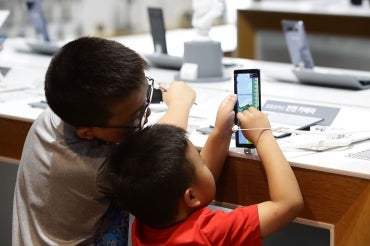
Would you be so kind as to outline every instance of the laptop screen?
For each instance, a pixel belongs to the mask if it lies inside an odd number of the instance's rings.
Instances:
[[[306,33],[303,21],[286,20],[282,20],[282,25],[284,32],[287,46],[291,61],[294,66],[295,67],[312,69],[314,67],[314,63],[308,42]]]
[[[153,40],[155,53],[160,54],[167,54],[167,48],[165,32],[165,27],[164,22],[163,13],[161,8],[148,8],[148,12],[150,24],[150,27]]]

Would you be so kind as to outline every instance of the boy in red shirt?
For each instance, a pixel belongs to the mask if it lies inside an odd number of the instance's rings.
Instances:
[[[267,176],[271,200],[245,207],[237,208],[230,212],[218,211],[211,211],[207,206],[215,197],[215,182],[223,165],[206,162],[200,156],[198,151],[186,137],[186,133],[183,129],[170,125],[154,125],[137,133],[127,145],[123,144],[112,154],[110,161],[112,171],[115,194],[119,203],[136,216],[132,229],[132,245],[262,245],[262,238],[266,237],[286,225],[296,217],[303,207],[303,200],[295,176],[275,140],[271,130],[260,130],[271,127],[266,115],[254,108],[249,109],[237,115],[243,129],[248,128],[257,128],[251,131],[244,131],[243,134],[255,144]],[[229,99],[222,103],[219,109],[214,130],[232,136],[232,111],[235,101]],[[212,132],[209,138],[204,148],[218,144],[230,143],[230,138],[220,139],[212,138]]]

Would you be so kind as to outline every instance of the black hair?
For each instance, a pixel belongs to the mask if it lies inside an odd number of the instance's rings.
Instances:
[[[158,124],[157,125],[149,126],[131,136],[125,143],[119,145],[113,152],[110,158],[109,164],[111,169],[114,195],[118,202],[122,206],[144,223],[156,228],[172,225],[175,221],[178,212],[179,202],[185,191],[195,179],[195,169],[193,165],[186,157],[186,151],[189,145],[185,130],[174,125]]]
[[[101,38],[91,37],[83,37],[68,43],[59,50],[53,57],[46,73],[45,80],[45,93],[47,101],[51,109],[62,119],[68,123],[77,126],[89,126],[105,124],[111,115],[109,111],[109,106],[113,103],[126,97],[136,90],[139,90],[146,82],[144,69],[148,66],[145,60],[132,50],[117,42]]]

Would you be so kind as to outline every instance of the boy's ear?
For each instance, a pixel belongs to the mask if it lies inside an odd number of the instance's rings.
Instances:
[[[77,128],[77,134],[80,138],[84,139],[91,140],[95,137],[94,134],[93,129],[90,127],[81,127]]]
[[[187,205],[191,208],[195,208],[201,205],[201,201],[199,200],[195,194],[195,193],[191,186],[190,188],[186,189],[184,195],[184,200]]]

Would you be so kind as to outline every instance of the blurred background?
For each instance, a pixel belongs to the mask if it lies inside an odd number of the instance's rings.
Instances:
[[[191,27],[191,0],[172,1],[170,0],[79,0],[40,0],[48,24],[50,35],[55,39],[63,39],[83,35],[106,36],[113,36],[125,34],[141,33],[149,31],[149,23],[146,10],[148,6],[154,6],[163,8],[166,28],[171,29],[176,28]],[[2,28],[1,32],[11,36],[29,37],[34,35],[34,31],[30,24],[29,18],[26,9],[25,0],[0,0],[0,9],[8,9],[12,12]],[[222,23],[231,21],[225,8],[225,12],[218,22]],[[236,1],[228,0],[226,7],[232,7]],[[231,12],[235,12],[235,7]],[[231,18],[236,18],[234,14]]]
[[[48,25],[49,32],[52,40],[68,40],[85,35],[94,36],[109,37],[123,35],[146,33],[150,31],[149,22],[147,12],[147,7],[162,7],[165,24],[167,30],[179,28],[191,28],[192,0],[96,0],[40,0]],[[335,36],[328,36],[311,34],[309,29],[307,29],[309,42],[317,66],[323,66],[366,70],[370,70],[369,62],[370,56],[370,39]],[[9,37],[22,37],[31,38],[36,35],[26,10],[25,0],[0,0],[0,9],[10,9],[10,15],[0,30],[0,34],[4,34]],[[257,36],[257,44],[256,59],[261,60],[284,62],[290,62],[284,38],[282,31],[261,30]],[[213,25],[228,24],[236,24],[236,10],[247,6],[256,0],[224,0],[225,8],[223,15],[215,21]],[[291,2],[292,6],[302,3],[313,3],[319,5],[330,4],[334,5],[353,4],[350,2],[362,2],[357,8],[367,8],[370,14],[369,0],[284,0],[283,2]],[[257,2],[269,2],[276,4],[283,0],[261,0]]]

